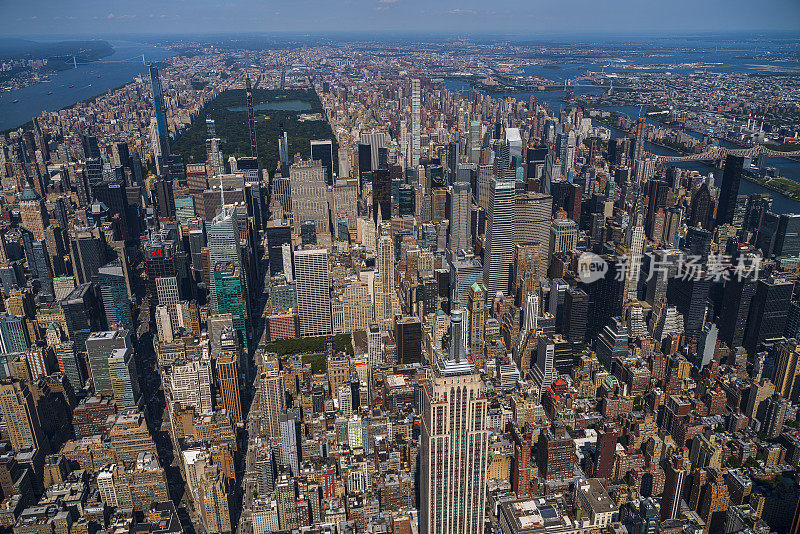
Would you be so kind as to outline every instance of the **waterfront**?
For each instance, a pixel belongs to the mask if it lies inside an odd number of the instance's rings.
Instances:
[[[50,75],[50,81],[34,85],[10,92],[0,93],[0,131],[19,127],[45,111],[57,110],[74,104],[130,82],[135,76],[147,73],[147,65],[141,62],[144,53],[146,63],[152,61],[161,61],[175,54],[171,51],[151,45],[129,41],[110,41],[115,53],[100,61],[79,65],[74,69],[55,72]]]
[[[564,106],[570,105],[561,100],[567,94],[563,89],[542,91],[511,93],[491,94],[492,98],[499,99],[511,97],[521,101],[528,101],[532,94],[539,103],[546,105],[552,112],[557,112]],[[740,187],[740,194],[767,193],[773,196],[773,210],[777,213],[800,213],[800,203],[753,182],[742,180]],[[782,157],[767,158],[767,166],[777,168],[782,176],[800,183],[800,162]],[[703,162],[682,162],[669,164],[683,169],[694,170],[702,174],[707,175],[715,171],[715,168]],[[646,150],[657,155],[683,155],[678,152],[669,148],[647,142],[645,146]],[[635,117],[638,113],[639,108],[635,106],[609,106],[601,109],[608,111]],[[463,93],[469,90],[469,83],[458,80],[447,80],[446,85],[448,89]],[[573,91],[575,95],[588,94],[598,94],[606,89],[599,87],[574,87]],[[626,131],[595,122],[594,125],[599,125],[609,129],[614,138],[629,135]],[[733,143],[722,140],[722,146],[733,147]],[[691,135],[701,138],[701,134],[691,131]]]

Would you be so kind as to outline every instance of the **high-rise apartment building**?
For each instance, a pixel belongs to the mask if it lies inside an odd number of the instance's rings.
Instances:
[[[419,164],[421,147],[420,143],[421,127],[421,114],[420,109],[421,99],[420,80],[415,78],[411,80],[411,94],[412,142],[410,167],[415,170]]]

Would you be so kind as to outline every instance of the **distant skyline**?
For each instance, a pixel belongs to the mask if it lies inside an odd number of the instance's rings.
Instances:
[[[642,0],[575,0],[564,2],[548,0],[295,0],[284,2],[256,0],[188,0],[117,2],[102,0],[80,0],[68,2],[62,0],[0,1],[0,37],[66,35],[98,37],[143,33],[159,35],[176,34],[291,31],[312,33],[342,31],[375,32],[386,31],[459,33],[500,32],[507,31],[519,35],[580,32],[761,31],[800,31],[800,0],[674,0],[664,1]]]

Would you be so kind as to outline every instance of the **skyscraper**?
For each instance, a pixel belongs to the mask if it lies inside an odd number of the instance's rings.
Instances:
[[[48,214],[41,196],[28,184],[23,190],[19,198],[19,206],[21,226],[32,232],[34,239],[39,240],[45,238],[44,231],[47,226],[49,221]]]
[[[639,161],[643,159],[645,141],[646,141],[645,135],[646,117],[637,117],[635,132],[634,147],[634,161]]]
[[[783,334],[794,285],[793,280],[778,277],[758,280],[757,286],[751,302],[749,319],[743,346],[751,352],[757,349],[758,345],[766,340],[780,338]]]
[[[742,157],[729,154],[726,158],[719,195],[719,203],[717,208],[716,225],[729,224],[733,223],[743,166],[744,158]]]
[[[676,518],[680,509],[680,504],[682,497],[685,475],[685,471],[683,465],[683,458],[679,456],[675,456],[668,464],[665,473],[664,491],[662,499],[661,510],[661,517],[662,521]]]
[[[263,396],[262,413],[264,417],[264,426],[267,437],[280,437],[279,419],[279,415],[283,413],[285,402],[285,389],[284,378],[278,367],[276,359],[271,362],[265,362],[264,369],[261,379],[263,390]],[[269,363],[274,363],[270,367]]]
[[[480,155],[482,143],[482,125],[480,121],[471,121],[469,127],[469,148],[468,155],[470,164],[476,164],[480,163]]]
[[[107,324],[119,324],[129,331],[133,331],[134,326],[124,270],[121,259],[116,259],[98,269],[98,282]]]
[[[224,351],[217,359],[216,365],[220,388],[221,407],[229,412],[233,424],[238,424],[243,421],[241,403],[241,396],[238,377],[239,367],[239,362],[235,353],[228,351]]]
[[[278,418],[281,442],[281,448],[282,464],[289,466],[293,475],[297,476],[299,473],[299,468],[302,451],[300,447],[300,427],[294,416],[290,414],[281,414]]]
[[[421,122],[420,109],[420,80],[415,78],[411,80],[411,104],[412,126],[412,143],[410,167],[416,169],[419,164],[421,146],[420,145]]]
[[[552,206],[552,196],[539,193],[524,193],[515,197],[514,228],[514,243],[539,243],[546,247],[549,243],[549,230],[551,222]]]
[[[790,339],[781,343],[777,348],[778,354],[776,360],[773,378],[776,393],[789,400],[796,401],[800,395],[800,347],[796,340]]]
[[[461,250],[469,251],[472,250],[472,244],[470,236],[469,227],[471,208],[470,183],[467,181],[457,181],[452,186],[451,190],[450,213],[449,217],[450,223],[450,250],[456,251]]]
[[[230,262],[217,263],[214,269],[214,286],[216,290],[217,314],[231,314],[234,328],[238,332],[240,346],[246,350],[248,343],[244,296],[242,292],[241,275],[240,269]]]
[[[468,301],[468,308],[469,348],[470,357],[477,370],[483,369],[484,359],[485,331],[485,325],[487,317],[486,296],[482,286],[477,281],[470,287]]]
[[[719,330],[719,338],[727,343],[730,348],[735,349],[743,344],[752,298],[757,286],[757,281],[749,277],[734,277],[725,282],[720,313]]]
[[[327,191],[325,179],[325,170],[319,160],[302,161],[298,160],[289,168],[289,174],[291,194],[291,203],[294,229],[299,235],[301,222],[307,220],[314,220],[317,234],[328,233],[328,212]]]
[[[395,270],[395,257],[394,244],[390,235],[382,233],[377,241],[377,255],[376,264],[377,270],[374,281],[375,315],[375,320],[387,327],[399,308],[398,299],[394,290]]]
[[[163,159],[170,154],[168,125],[166,120],[164,98],[158,70],[154,64],[150,63],[149,70],[151,81],[154,115],[156,120],[158,141]]]
[[[209,267],[212,279],[210,295],[211,307],[214,312],[218,313],[218,304],[216,298],[216,289],[213,282],[213,273],[217,264],[227,262],[240,269],[241,277],[242,293],[245,299],[245,305],[243,311],[245,319],[247,318],[249,297],[247,275],[245,271],[239,239],[239,229],[235,206],[224,206],[221,213],[214,218],[207,229],[207,243],[209,254]]]
[[[34,448],[46,454],[49,450],[49,445],[42,430],[39,415],[32,394],[25,383],[16,379],[5,379],[0,382],[0,407],[12,447],[16,451],[29,447]]]
[[[300,325],[300,332],[302,336],[330,334],[332,330],[332,322],[330,302],[330,286],[328,256],[326,249],[309,249],[295,251],[295,271],[297,282],[297,306]]]
[[[135,360],[131,348],[120,348],[112,350],[107,359],[107,364],[109,380],[111,384],[113,395],[119,409],[124,410],[135,409],[139,402],[140,395],[139,391],[138,376]]]
[[[280,162],[283,172],[283,167],[289,167],[289,149],[288,136],[286,131],[282,131],[282,135],[279,139],[279,154]]]
[[[98,298],[96,286],[91,283],[84,283],[74,289],[61,303],[69,337],[74,342],[76,351],[84,351],[86,347],[86,341],[91,332],[100,331],[103,323],[100,303]]]
[[[434,376],[425,383],[422,392],[422,426],[420,440],[420,479],[419,528],[421,534],[478,534],[483,532],[486,503],[486,489],[489,431],[487,425],[487,404],[480,375],[475,373],[472,365],[467,359],[458,361],[440,357],[434,365]]]
[[[395,341],[397,345],[397,362],[403,364],[418,363],[422,363],[422,326],[419,317],[413,316],[397,316],[395,323]]]
[[[575,221],[568,219],[555,219],[552,224],[550,230],[549,253],[549,258],[548,265],[551,261],[554,254],[569,252],[575,249],[577,242],[578,227]]]
[[[246,94],[248,113],[248,117],[250,136],[251,157],[258,158],[254,116],[252,88],[249,75],[246,78]]]
[[[333,142],[329,139],[324,140],[310,140],[310,159],[320,161],[325,173],[324,178],[325,184],[329,186],[333,184]]]
[[[489,206],[487,210],[486,239],[484,258],[483,282],[487,292],[487,299],[493,299],[497,292],[508,294],[509,290],[511,267],[513,263],[513,241],[515,194],[515,182],[508,180],[499,180],[493,177],[491,181]]]
[[[85,339],[85,346],[95,394],[100,395],[114,395],[114,390],[109,368],[109,358],[115,350],[122,349],[133,350],[129,332],[125,330],[112,331],[94,332]]]

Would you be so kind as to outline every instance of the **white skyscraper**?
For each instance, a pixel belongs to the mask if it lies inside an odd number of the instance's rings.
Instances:
[[[411,167],[416,168],[419,163],[420,155],[420,135],[421,129],[420,102],[421,98],[420,91],[420,79],[412,79],[411,84],[412,88],[411,93],[412,123],[412,148]]]
[[[483,283],[487,290],[487,299],[493,299],[498,291],[508,294],[511,268],[513,263],[513,241],[515,194],[515,182],[510,180],[500,180],[492,178],[490,184],[490,197],[487,211],[486,232],[486,240],[483,270]]]
[[[478,534],[483,532],[485,518],[489,431],[487,427],[487,401],[484,395],[482,380],[467,359],[453,360],[438,358],[432,379],[425,384],[422,394],[422,427],[420,439],[420,477],[419,530],[420,534]]]
[[[330,299],[330,285],[327,249],[309,249],[295,251],[295,272],[297,283],[297,307],[300,325],[300,332],[302,336],[330,334],[332,330],[332,323]]]

